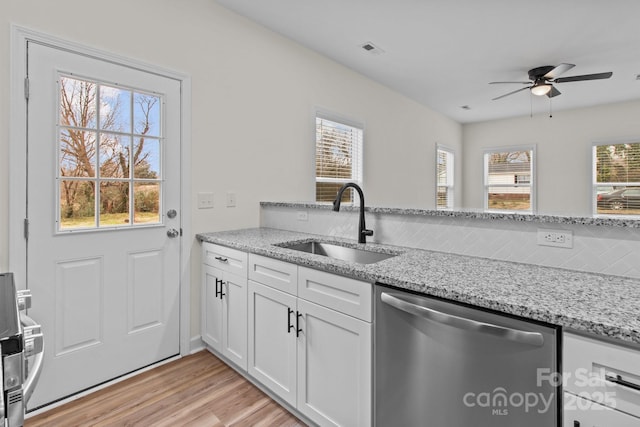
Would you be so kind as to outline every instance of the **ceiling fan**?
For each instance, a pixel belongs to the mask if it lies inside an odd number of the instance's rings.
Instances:
[[[557,77],[576,66],[574,64],[562,63],[557,66],[548,65],[534,68],[528,71],[529,82],[491,82],[488,84],[524,84],[528,86],[516,90],[494,98],[491,100],[497,100],[524,90],[529,89],[533,95],[540,96],[546,95],[550,98],[560,95],[562,93],[554,87],[552,83],[561,83],[590,80],[607,79],[612,76],[612,72],[601,73],[563,77]]]

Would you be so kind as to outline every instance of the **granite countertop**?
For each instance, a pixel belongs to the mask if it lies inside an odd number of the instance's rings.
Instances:
[[[562,326],[573,330],[624,341],[640,345],[640,280],[615,276],[589,273],[503,261],[388,245],[367,243],[366,249],[399,255],[373,264],[364,265],[282,248],[274,245],[292,241],[318,240],[341,243],[353,247],[364,247],[353,240],[266,228],[252,228],[239,230],[197,234],[198,240],[209,242],[314,268],[374,283],[377,282],[540,321]]]

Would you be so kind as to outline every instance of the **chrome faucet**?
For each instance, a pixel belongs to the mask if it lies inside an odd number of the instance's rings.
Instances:
[[[366,243],[366,236],[373,236],[373,230],[366,229],[364,213],[365,205],[364,197],[362,189],[358,185],[354,183],[350,182],[342,186],[339,190],[337,194],[336,198],[333,203],[333,210],[337,212],[340,208],[341,201],[343,193],[348,187],[354,188],[358,192],[360,200],[359,220],[358,233],[358,243]]]

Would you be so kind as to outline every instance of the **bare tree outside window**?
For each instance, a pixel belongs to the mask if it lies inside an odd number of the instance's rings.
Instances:
[[[60,230],[82,228],[108,227],[159,222],[160,184],[160,97],[86,80],[61,75],[59,86],[59,162]]]

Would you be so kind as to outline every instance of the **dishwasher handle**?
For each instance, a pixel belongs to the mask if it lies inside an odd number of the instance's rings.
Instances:
[[[540,347],[544,345],[544,339],[541,333],[524,331],[483,322],[481,322],[458,316],[441,312],[415,303],[405,296],[383,292],[381,295],[382,302],[395,308],[416,316],[429,320],[461,329],[473,332],[477,332],[520,343],[533,346]]]

